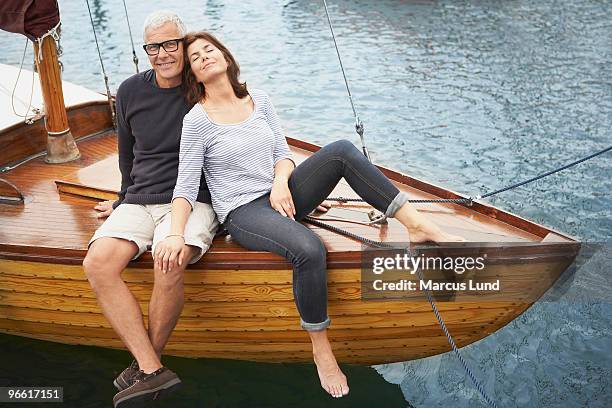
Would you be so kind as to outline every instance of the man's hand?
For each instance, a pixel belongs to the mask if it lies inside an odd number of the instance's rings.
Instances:
[[[284,216],[294,219],[296,213],[295,208],[288,185],[288,181],[286,177],[275,177],[270,196],[270,202],[272,207]]]
[[[108,200],[107,201],[99,202],[95,207],[94,205],[94,209],[98,211],[97,215],[97,218],[106,218],[112,213],[113,209],[112,205],[113,205],[114,201]]]
[[[157,245],[153,254],[154,265],[164,273],[170,272],[178,266],[182,266],[187,250],[184,239],[182,236],[175,235],[167,237]]]

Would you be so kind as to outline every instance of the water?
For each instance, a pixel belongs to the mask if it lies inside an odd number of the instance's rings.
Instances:
[[[362,2],[330,1],[330,10],[358,112],[365,124],[367,141],[374,161],[460,192],[473,195],[492,190],[545,171],[612,144],[612,30],[610,1],[392,1]],[[612,318],[609,250],[579,269],[567,292],[557,302],[540,302],[502,330],[462,350],[466,358],[499,406],[612,406]],[[354,122],[321,1],[257,0],[198,1],[176,0],[174,6],[191,29],[209,28],[229,46],[242,67],[242,79],[270,94],[289,134],[320,144],[346,137],[359,145],[353,126]],[[208,360],[172,359],[168,364],[183,373],[188,385],[172,404],[176,406],[321,406],[331,402],[318,389],[312,365],[274,365]],[[612,236],[612,158],[609,154],[531,185],[491,198],[492,204],[591,242],[609,242]],[[350,399],[332,402],[339,406],[407,406],[484,406],[453,354],[447,354],[417,361],[369,367],[345,367],[352,386]],[[108,376],[128,362],[125,352],[60,345],[0,336],[6,358],[0,379],[16,384],[51,381],[72,389],[80,407],[106,406],[112,394]],[[104,90],[85,2],[59,1],[63,18],[64,78],[93,89]],[[90,0],[111,90],[134,71],[121,0]],[[127,1],[141,69],[148,63],[141,46],[140,30],[147,12],[169,5],[160,1]],[[19,65],[25,39],[2,32],[0,62]]]

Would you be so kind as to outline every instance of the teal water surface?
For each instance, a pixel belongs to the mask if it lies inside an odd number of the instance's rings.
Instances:
[[[469,195],[490,191],[551,169],[612,144],[612,2],[579,0],[503,1],[338,1],[328,2],[356,107],[366,127],[366,139],[375,162]],[[612,407],[612,342],[611,267],[609,245],[580,268],[559,300],[539,302],[499,332],[461,350],[469,363],[499,407]],[[288,134],[320,144],[347,137],[359,146],[351,111],[321,1],[261,0],[177,0],[172,5],[191,29],[210,29],[228,45],[241,65],[243,80],[270,93]],[[339,402],[326,397],[317,384],[314,366],[170,358],[165,362],[181,374],[186,386],[172,401],[174,407],[363,406],[485,406],[470,380],[451,353],[425,359],[370,367],[343,366],[351,384],[351,397]],[[612,241],[612,156],[608,154],[539,182],[497,196],[488,202],[591,243]],[[125,352],[85,347],[72,347],[2,335],[0,339],[1,383],[16,385],[64,385],[67,407],[108,407],[113,394],[111,378],[130,361]],[[64,79],[98,91],[104,88],[85,2],[62,0]],[[121,0],[89,0],[112,91],[134,70]],[[148,63],[139,38],[144,17],[154,9],[171,7],[168,2],[128,0],[128,7],[141,68]],[[0,62],[19,66],[25,39],[2,31]],[[30,51],[25,65],[32,65]]]

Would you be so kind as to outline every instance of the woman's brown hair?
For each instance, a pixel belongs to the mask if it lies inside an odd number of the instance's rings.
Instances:
[[[227,75],[234,92],[238,98],[245,98],[248,94],[246,82],[242,83],[239,81],[240,69],[238,64],[235,60],[230,51],[214,36],[206,31],[187,33],[183,40],[184,56],[183,82],[182,81],[185,98],[190,106],[194,105],[203,99],[206,95],[205,85],[197,81],[191,69],[189,58],[187,54],[187,48],[198,39],[206,40],[220,50],[224,56],[228,64],[227,71]]]

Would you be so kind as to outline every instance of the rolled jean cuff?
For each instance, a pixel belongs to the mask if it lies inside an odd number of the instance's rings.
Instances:
[[[307,331],[320,331],[326,329],[331,323],[331,319],[327,316],[326,320],[320,323],[308,323],[301,319],[300,320],[302,328],[306,330]]]
[[[390,204],[387,209],[385,213],[385,216],[390,218],[394,217],[395,213],[405,204],[407,203],[409,199],[407,194],[404,192],[399,192],[397,195]]]

